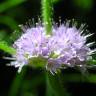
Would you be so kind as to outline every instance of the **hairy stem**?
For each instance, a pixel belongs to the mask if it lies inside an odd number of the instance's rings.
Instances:
[[[50,35],[52,31],[52,18],[51,20],[52,16],[52,12],[53,14],[52,10],[53,12],[52,5],[52,0],[42,0],[41,5],[42,3],[42,17],[44,25],[46,32],[46,34]]]

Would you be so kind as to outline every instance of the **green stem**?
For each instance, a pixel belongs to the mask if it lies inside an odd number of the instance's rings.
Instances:
[[[46,32],[47,35],[50,35],[52,32],[52,19],[51,21],[52,13],[53,13],[52,10],[52,0],[42,0],[41,5],[42,3],[42,16],[44,25]]]

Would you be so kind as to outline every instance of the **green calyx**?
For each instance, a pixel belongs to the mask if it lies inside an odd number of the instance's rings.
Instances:
[[[33,57],[29,59],[29,66],[31,66],[35,68],[41,68],[39,67],[44,68],[47,62],[47,59],[46,59],[41,56],[37,56],[39,57]]]

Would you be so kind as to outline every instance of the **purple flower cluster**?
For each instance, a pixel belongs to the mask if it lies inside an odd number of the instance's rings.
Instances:
[[[78,29],[74,26],[70,27],[66,25],[63,24],[58,27],[53,26],[52,29],[52,34],[50,35],[46,35],[46,32],[43,26],[38,26],[26,29],[24,34],[13,44],[13,46],[16,50],[16,54],[12,57],[15,57],[16,59],[16,61],[11,62],[11,65],[14,65],[15,67],[19,67],[19,69],[18,71],[20,72],[23,66],[29,64],[29,60],[35,57],[36,58],[41,57],[46,61],[45,64],[45,68],[51,72],[52,73],[57,72],[57,68],[58,69],[66,67],[82,66],[84,65],[86,60],[88,60],[92,58],[90,55],[95,51],[93,51],[89,48],[90,46],[90,44],[86,44],[87,38],[92,34],[84,35],[83,32],[85,30],[81,29]]]

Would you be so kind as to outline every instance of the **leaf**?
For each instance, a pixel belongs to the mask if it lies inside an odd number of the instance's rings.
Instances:
[[[63,78],[65,81],[66,82],[75,82],[73,83],[77,82],[81,82],[92,83],[96,83],[96,74],[89,73],[86,79],[85,76],[81,75],[83,74],[77,73],[72,73],[70,74],[66,73],[68,74],[63,74]],[[71,79],[70,80],[70,78],[71,78]]]
[[[77,7],[86,11],[92,8],[93,4],[93,0],[73,0],[74,5]]]
[[[8,16],[0,16],[0,23],[7,25],[10,29],[14,30],[18,28],[17,24],[18,26],[18,24],[14,19]]]
[[[6,42],[2,41],[0,41],[0,49],[4,51],[5,52],[9,53],[10,54],[15,54],[16,50],[13,48],[9,46],[8,45]]]
[[[47,86],[46,91],[46,96],[69,96],[69,95],[66,91],[62,82],[62,79],[59,77],[57,77],[61,75],[57,74],[59,75],[55,74],[57,75],[53,75],[49,73],[47,73],[46,76],[46,85],[47,83],[46,88]],[[63,80],[63,82],[64,82],[64,81]]]
[[[88,63],[86,64],[91,65],[96,65],[96,60],[93,59],[86,62]]]
[[[11,8],[20,4],[24,2],[26,0],[8,0],[5,2],[0,4],[0,12],[3,12]]]
[[[9,36],[8,40],[9,38],[9,41],[8,43],[14,42],[16,40],[20,37],[22,32],[18,29],[18,30],[15,31],[11,33],[11,36]]]
[[[4,39],[8,44],[10,44],[15,41],[16,39],[19,38],[19,36],[21,35],[22,32],[21,32],[20,27],[18,27],[18,23],[13,18],[10,18],[9,16],[0,16],[0,23],[3,24],[7,25],[11,30],[14,31],[14,32],[11,33],[12,33],[7,35],[7,31],[5,35],[3,35],[5,33],[1,31],[0,33],[0,35],[2,38],[1,38],[2,40]],[[11,22],[9,23],[9,22]],[[14,31],[15,30],[15,31]],[[2,36],[3,36],[3,37]],[[2,38],[3,38],[3,39]]]
[[[26,73],[26,67],[23,67],[21,73],[19,75],[17,72],[16,77],[14,80],[12,84],[11,89],[9,93],[9,96],[18,96],[18,94],[22,81],[23,80]]]
[[[52,0],[53,3],[57,3],[62,0]]]
[[[9,94],[9,96],[39,96],[37,95],[38,93],[38,87],[40,84],[44,84],[44,79],[45,81],[44,74],[44,73],[40,71],[40,72],[36,74],[36,71],[38,70],[31,70],[31,75],[30,72],[30,67],[26,66],[25,65],[22,69],[22,70],[19,74],[17,73],[14,80],[13,81]]]
[[[5,25],[9,27],[12,31],[13,31],[15,32],[11,32],[13,33],[7,35],[7,31],[5,36],[3,35],[3,37],[1,39],[3,38],[6,42],[10,44],[20,36],[21,32],[19,29],[21,28],[18,27],[18,23],[12,18],[8,16],[0,16],[0,23]],[[4,34],[1,29],[0,35],[1,35]],[[16,31],[14,31],[15,29]],[[10,23],[9,24],[9,22],[10,22]]]
[[[7,35],[5,31],[4,30],[0,30],[0,42],[2,39],[3,41],[6,36],[7,38],[6,34]]]

